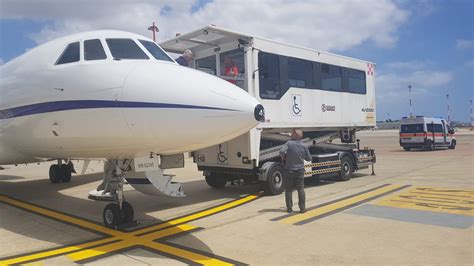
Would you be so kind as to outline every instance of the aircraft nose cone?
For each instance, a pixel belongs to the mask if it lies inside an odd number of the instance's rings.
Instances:
[[[264,108],[261,104],[257,104],[254,110],[254,116],[256,120],[260,122],[264,122],[265,120],[265,112]]]

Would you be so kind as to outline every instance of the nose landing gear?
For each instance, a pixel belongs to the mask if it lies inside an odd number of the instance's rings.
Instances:
[[[130,161],[126,159],[124,160],[109,160],[104,163],[104,181],[98,186],[97,190],[94,190],[89,193],[89,198],[96,200],[107,201],[113,201],[113,203],[109,203],[103,210],[103,219],[105,227],[116,229],[136,225],[134,218],[134,211],[132,206],[129,202],[125,201],[123,194],[124,176],[126,172],[131,170]]]

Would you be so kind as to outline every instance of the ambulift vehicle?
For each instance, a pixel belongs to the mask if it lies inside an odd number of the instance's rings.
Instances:
[[[372,172],[376,157],[373,149],[367,148],[360,149],[358,140],[356,146],[356,131],[375,128],[375,109],[374,64],[364,61],[324,52],[282,43],[210,25],[166,41],[159,45],[168,52],[180,54],[186,49],[190,49],[195,55],[191,67],[228,80],[258,99],[265,108],[264,122],[246,134],[223,143],[193,152],[193,158],[209,185],[214,188],[224,187],[228,181],[241,180],[248,182],[260,182],[267,194],[280,194],[283,190],[283,168],[278,149],[290,138],[291,130],[299,127],[304,133],[303,141],[310,149],[313,159],[306,166],[306,177],[324,178],[339,175],[341,180],[349,180],[354,172],[372,166]],[[238,75],[227,75],[229,68],[238,69]],[[335,144],[330,141],[339,137],[342,144]]]
[[[404,150],[408,151],[413,148],[420,148],[428,150],[434,150],[438,148],[444,148],[455,149],[456,144],[456,140],[454,136],[454,130],[449,125],[446,120],[439,118],[432,118],[420,116],[414,117],[403,117],[401,121],[400,132],[400,137],[399,141],[400,145]]]

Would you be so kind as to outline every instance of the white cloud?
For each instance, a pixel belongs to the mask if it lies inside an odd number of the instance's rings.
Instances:
[[[118,29],[132,31],[148,36],[150,32],[146,30],[152,21],[156,21],[160,30],[158,37],[162,40],[170,38],[177,32],[184,33],[209,24],[213,24],[261,36],[323,50],[346,50],[369,41],[379,47],[390,48],[397,44],[397,29],[408,19],[409,12],[390,0],[342,0],[338,1],[324,0],[262,0],[258,1],[230,0],[216,0],[207,4],[196,12],[191,12],[195,1],[151,0],[132,1],[128,0],[114,1],[110,0],[98,1],[87,0],[79,1],[64,1],[50,0],[34,1],[19,0],[2,2],[1,18],[20,19],[24,18],[49,21],[49,25],[37,33],[30,36],[39,43],[64,35],[75,32],[98,29]]]
[[[0,66],[4,64],[4,62],[2,58],[0,58]]]
[[[471,40],[459,39],[457,40],[456,41],[456,48],[461,49],[474,49],[474,40]]]
[[[384,71],[379,72],[376,78],[376,85],[379,102],[390,102],[395,103],[402,98],[406,98],[408,91],[408,85],[412,85],[412,95],[423,95],[428,93],[434,89],[438,89],[447,84],[453,79],[453,75],[451,72],[447,71],[434,70],[431,68],[432,64],[421,61],[410,61],[408,62],[398,62],[386,64]]]

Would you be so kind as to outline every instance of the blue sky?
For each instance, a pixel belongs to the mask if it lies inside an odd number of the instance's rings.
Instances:
[[[451,120],[469,121],[469,101],[472,97],[474,86],[474,0],[458,0],[446,1],[424,0],[415,1],[401,0],[330,1],[326,0],[304,1],[269,0],[253,1],[219,0],[177,1],[165,0],[136,2],[127,0],[117,1],[53,1],[0,0],[0,59],[3,64],[43,42],[70,33],[87,30],[109,28],[127,30],[147,35],[146,27],[155,20],[160,29],[159,38],[166,39],[178,32],[187,32],[211,23],[262,36],[376,62],[377,120],[386,120],[389,112],[392,120],[408,115],[408,84],[413,86],[414,114],[446,118],[446,93],[450,94]],[[110,12],[101,12],[101,5]]]

